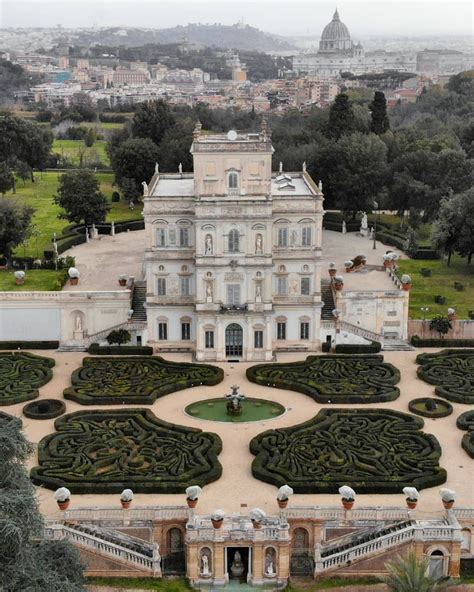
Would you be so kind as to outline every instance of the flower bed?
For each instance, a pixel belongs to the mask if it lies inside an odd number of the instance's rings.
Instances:
[[[55,365],[54,359],[44,357],[25,352],[0,352],[0,406],[10,405],[34,399],[39,395],[38,389],[50,381],[52,377],[52,372],[51,368]]]
[[[64,390],[64,397],[84,405],[103,404],[120,404],[124,403],[141,404],[151,404],[158,398],[173,392],[200,385],[215,385],[222,381],[224,374],[222,369],[212,366],[203,364],[181,363],[170,362],[160,357],[139,356],[127,357],[116,357],[96,358],[86,357],[83,361],[83,366],[73,372],[71,378],[72,386]]]
[[[456,423],[457,427],[462,430],[466,430],[469,432],[463,436],[462,441],[462,447],[467,453],[471,458],[474,458],[474,411],[467,411],[459,416]]]
[[[301,392],[308,395],[320,403],[369,403],[390,401],[399,397],[399,390],[395,385],[400,381],[400,373],[394,366],[388,363],[384,363],[382,355],[344,355],[309,356],[305,361],[283,364],[263,364],[250,367],[247,371],[247,378],[252,382],[262,385]]]
[[[419,430],[425,425],[421,418],[390,410],[372,409],[323,409],[312,419],[305,423],[287,428],[267,431],[255,437],[250,444],[250,450],[256,457],[251,465],[254,478],[279,486],[287,483],[297,493],[336,493],[341,485],[348,484],[359,493],[400,493],[404,487],[411,486],[421,489],[441,484],[446,481],[446,471],[439,466],[441,448],[435,437]]]
[[[159,419],[149,410],[133,409],[81,411],[66,415],[54,421],[56,432],[42,439],[38,447],[39,466],[32,468],[31,477],[34,483],[53,489],[64,485],[73,493],[120,493],[127,487],[138,493],[182,493],[191,485],[203,486],[221,477],[222,468],[217,458],[222,448],[221,440],[217,435],[192,428],[170,424]]]
[[[43,399],[35,401],[29,403],[23,407],[23,413],[27,418],[34,419],[50,419],[55,418],[65,413],[66,409],[65,403],[63,401],[55,399]]]
[[[440,352],[431,354],[427,353],[417,355],[416,361],[420,366],[417,371],[418,377],[428,383],[436,385],[435,394],[441,397],[459,403],[470,404],[474,403],[474,349],[461,349],[453,350],[447,349]]]
[[[415,399],[409,402],[409,411],[418,415],[430,418],[440,418],[448,416],[453,413],[453,408],[451,404],[444,400],[425,397]]]

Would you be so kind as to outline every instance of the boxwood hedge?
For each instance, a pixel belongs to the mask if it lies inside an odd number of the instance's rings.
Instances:
[[[94,343],[89,346],[87,352],[93,355],[139,355],[143,356],[148,355],[153,355],[153,348],[149,346],[101,346],[96,343]]]
[[[435,394],[441,397],[459,403],[470,404],[474,403],[474,349],[447,349],[437,353],[425,353],[417,355],[416,362],[420,365],[417,371],[419,377],[426,382],[436,385]]]
[[[462,441],[462,446],[463,448],[471,458],[474,458],[474,411],[467,411],[459,416],[456,423],[457,427],[462,430],[466,430],[468,433],[463,436]]]
[[[38,466],[30,470],[33,483],[53,489],[64,485],[73,493],[118,493],[127,487],[138,493],[182,493],[190,485],[203,486],[220,478],[222,471],[218,458],[222,448],[221,439],[215,434],[166,422],[159,419],[149,410],[132,408],[102,411],[94,410],[77,412],[63,416],[55,421],[56,433],[43,437],[38,446]]]
[[[224,376],[223,370],[214,366],[202,364],[171,362],[157,356],[136,356],[130,357],[123,356],[119,357],[87,357],[83,359],[83,366],[73,372],[71,378],[72,386],[64,390],[64,397],[84,405],[129,403],[136,404],[151,404],[158,398],[173,392],[200,385],[215,385],[222,381]]]
[[[453,413],[453,408],[451,404],[445,400],[426,397],[410,400],[408,407],[411,412],[424,417],[433,418],[440,418],[448,416]]]
[[[369,403],[390,401],[396,399],[400,394],[399,390],[395,385],[400,381],[400,371],[389,363],[383,363],[383,355],[335,355],[310,356],[303,362],[264,364],[253,366],[247,369],[247,377],[249,381],[262,385],[301,392],[308,395],[320,403]]]
[[[55,418],[65,413],[66,409],[65,403],[63,401],[56,399],[42,399],[40,400],[32,401],[23,407],[23,413],[27,418],[34,419],[50,419]]]
[[[34,399],[39,395],[38,389],[52,379],[52,372],[51,368],[55,365],[54,359],[40,356],[26,352],[17,352],[0,352],[0,406],[10,405]]]
[[[250,444],[250,450],[256,457],[251,465],[254,478],[279,486],[287,484],[297,493],[336,493],[342,484],[352,486],[358,493],[400,493],[405,485],[422,489],[442,484],[446,481],[446,471],[438,465],[442,449],[435,437],[420,431],[424,424],[421,418],[391,410],[371,409],[323,409],[312,419],[299,425],[267,431],[253,438]]]
[[[28,349],[26,350],[35,349],[57,349],[59,346],[59,341],[0,341],[0,350],[7,350]]]

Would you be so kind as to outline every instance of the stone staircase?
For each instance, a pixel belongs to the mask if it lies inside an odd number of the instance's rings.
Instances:
[[[146,302],[146,282],[141,281],[139,282],[135,282],[133,289],[131,307],[133,311],[131,321],[136,322],[141,322],[146,323],[147,320],[145,304]]]
[[[416,348],[409,343],[402,340],[396,339],[385,338],[383,342],[382,351],[414,351]]]
[[[332,312],[335,308],[335,306],[331,283],[322,281],[321,286],[321,298],[324,303],[321,312],[321,320],[334,320]]]

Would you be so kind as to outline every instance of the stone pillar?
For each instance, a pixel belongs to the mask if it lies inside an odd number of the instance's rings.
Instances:
[[[277,577],[279,582],[288,581],[290,574],[290,544],[279,546],[277,550],[278,554],[278,558]]]
[[[253,561],[252,570],[252,583],[258,584],[263,582],[264,578],[264,560],[263,547],[262,543],[255,543],[252,548]]]
[[[460,570],[461,548],[461,543],[456,541],[455,543],[453,540],[451,547],[451,553],[449,558],[448,575],[454,578],[460,578]]]
[[[216,327],[215,337],[215,341],[216,357],[217,361],[226,361],[225,350],[225,334],[224,323],[222,319],[218,318],[215,325]]]
[[[213,562],[213,579],[215,584],[221,583],[225,583],[227,580],[227,576],[225,562],[225,549],[223,544],[219,544],[214,545]]]
[[[197,544],[193,543],[188,543],[186,546],[186,558],[187,562],[186,569],[186,575],[191,581],[195,581],[199,579],[199,558],[198,553]]]

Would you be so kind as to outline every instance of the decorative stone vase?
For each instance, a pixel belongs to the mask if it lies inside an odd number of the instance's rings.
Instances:
[[[287,507],[288,505],[289,499],[278,499],[277,497],[277,502],[280,509],[283,509]]]
[[[15,278],[15,284],[18,285],[23,285],[25,283],[25,279],[23,278]]]
[[[394,261],[392,260],[384,260],[383,263],[384,268],[392,268],[394,265]]]
[[[329,274],[332,279],[333,276],[334,278],[337,273],[337,269],[333,268],[329,268],[328,271]]]
[[[223,518],[218,520],[214,519],[211,518],[211,520],[212,524],[215,529],[219,529],[222,527],[224,520]]]
[[[411,498],[406,498],[407,507],[411,509],[415,509],[417,505],[417,500],[409,499]]]
[[[410,291],[412,287],[412,284],[410,283],[404,284],[406,283],[402,283],[402,289],[405,291]]]
[[[71,278],[70,279],[70,284],[73,285],[77,285],[79,281],[79,278],[75,277]]]
[[[443,501],[443,505],[445,509],[450,509],[452,508],[454,504],[454,500],[448,500],[450,501],[441,500]]]
[[[58,500],[57,503],[58,505],[60,510],[63,511],[67,510],[70,504],[70,499],[67,499],[62,501]]]
[[[132,501],[133,500],[124,500],[120,499],[121,503],[123,509],[127,509],[130,508]]]
[[[198,502],[198,498],[192,499],[188,497],[186,499],[187,504],[189,508],[195,508]]]
[[[355,500],[350,500],[342,498],[342,504],[345,510],[350,510],[354,506]]]
[[[254,529],[261,529],[262,527],[262,523],[255,520],[252,520],[252,524]]]
[[[120,286],[125,287],[127,283],[127,278],[119,278],[118,282]]]
[[[343,287],[344,284],[342,283],[335,283],[334,286],[336,291],[342,291]]]

